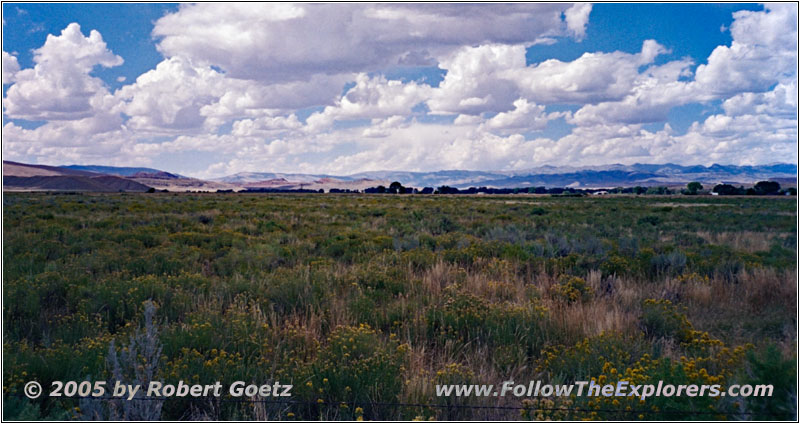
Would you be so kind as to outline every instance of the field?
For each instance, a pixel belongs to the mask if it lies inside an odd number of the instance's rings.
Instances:
[[[187,419],[597,419],[792,419],[796,416],[797,268],[796,199],[692,196],[613,196],[602,198],[562,198],[542,196],[151,194],[66,195],[6,193],[3,197],[3,397],[5,419],[138,418]],[[229,399],[142,401],[121,405],[113,401],[41,398],[31,402],[21,395],[24,382],[37,379],[46,389],[53,380],[109,380],[224,383],[240,380],[261,384],[277,381],[294,385],[290,402],[236,402]],[[501,384],[504,380],[564,383],[590,378],[608,382],[699,384],[774,384],[773,397],[567,398],[436,397],[433,386],[442,383]]]

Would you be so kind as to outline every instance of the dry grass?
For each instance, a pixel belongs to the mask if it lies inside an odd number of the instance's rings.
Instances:
[[[696,234],[709,243],[717,245],[725,245],[737,250],[752,253],[762,251],[768,251],[774,238],[780,236],[780,234],[763,232],[744,231],[736,232],[713,232],[701,231]]]

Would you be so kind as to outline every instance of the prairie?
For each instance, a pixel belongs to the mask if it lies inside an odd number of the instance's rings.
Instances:
[[[74,194],[6,193],[3,197],[3,385],[4,419],[110,418],[118,408],[113,402],[41,397],[33,401],[21,396],[25,381],[36,380],[47,389],[53,380],[141,380],[143,369],[165,383],[209,384],[242,381],[260,385],[276,381],[293,385],[291,401],[235,402],[223,398],[179,399],[130,406],[130,416],[169,419],[437,419],[611,419],[634,420],[733,419],[793,419],[796,415],[797,220],[795,199],[691,196],[611,196],[600,198],[564,198],[541,196],[472,196],[264,194]],[[661,380],[674,384],[774,384],[773,397],[572,398],[436,397],[435,384],[500,384],[507,380],[564,383],[589,379],[647,384]]]

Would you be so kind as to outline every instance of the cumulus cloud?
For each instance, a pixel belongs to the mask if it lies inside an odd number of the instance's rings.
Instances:
[[[534,103],[529,103],[526,99],[522,98],[514,101],[514,108],[512,111],[499,113],[490,119],[486,121],[483,127],[487,130],[504,134],[508,134],[516,132],[523,132],[543,129],[547,126],[547,122],[563,115],[562,113],[552,113],[548,115],[545,111],[545,107]]]
[[[713,50],[706,63],[697,67],[696,80],[701,89],[720,95],[734,94],[745,91],[752,92],[761,92],[766,91],[777,82],[788,82],[797,78],[797,4],[768,4],[763,12],[741,11],[734,13],[734,20],[730,29],[733,40],[730,46],[719,46]]]
[[[351,88],[332,106],[328,106],[321,112],[313,114],[307,120],[309,131],[318,131],[327,128],[336,120],[347,120],[384,118],[399,115],[409,115],[413,107],[429,97],[431,86],[414,82],[404,83],[397,80],[387,80],[383,77],[369,77],[365,74],[361,74],[356,77],[355,85]]]
[[[434,92],[432,98],[428,103],[432,112],[446,114],[480,114],[486,112],[505,112],[511,110],[513,102],[521,97],[540,104],[568,103],[575,104],[589,104],[607,101],[619,101],[631,94],[642,81],[649,78],[664,79],[677,79],[689,64],[682,61],[675,74],[675,64],[661,67],[651,67],[644,73],[640,73],[639,68],[652,63],[658,55],[665,54],[668,50],[653,40],[646,40],[639,54],[631,54],[622,52],[600,53],[585,53],[574,61],[566,62],[554,59],[526,66],[525,47],[521,45],[486,45],[474,47],[464,47],[441,61],[440,67],[448,71],[445,79]]]
[[[89,74],[95,66],[111,67],[121,65],[123,61],[121,57],[115,55],[108,49],[99,32],[92,30],[87,38],[83,35],[78,24],[72,23],[65,28],[59,36],[49,35],[41,48],[34,50],[34,67],[18,71],[14,75],[14,84],[10,86],[4,99],[5,112],[9,117],[33,120],[62,120],[83,119],[105,109],[108,105],[108,92],[103,81]]]
[[[158,40],[158,48],[166,57],[181,56],[192,57],[198,64],[219,66],[231,77],[275,82],[303,80],[314,74],[342,74],[372,71],[400,64],[409,65],[430,64],[432,60],[463,45],[497,42],[508,44],[531,44],[544,37],[582,35],[577,27],[585,25],[584,6],[576,8],[563,4],[371,4],[187,4],[156,22],[153,34]],[[568,10],[569,32],[565,30],[562,15]]]
[[[585,35],[590,13],[592,9],[592,5],[589,3],[580,3],[572,6],[564,12],[566,25],[568,30],[577,41],[582,41]]]
[[[432,113],[445,114],[479,114],[485,112],[497,112],[510,110],[513,101],[519,97],[519,88],[514,81],[503,77],[503,73],[510,73],[525,68],[525,47],[521,45],[510,45],[491,44],[474,47],[463,47],[441,61],[439,67],[448,70],[445,78],[433,92],[432,97],[427,103]]]
[[[727,99],[723,102],[722,106],[727,116],[756,115],[768,115],[789,118],[794,117],[797,112],[798,87],[796,80],[785,84],[778,84],[772,91],[761,93],[752,93],[754,92],[741,93]]]
[[[4,51],[2,53],[2,84],[5,85],[14,82],[15,75],[20,69],[16,56],[10,54]]]
[[[245,119],[237,121],[233,124],[231,133],[233,136],[248,137],[260,136],[263,137],[273,137],[281,133],[288,131],[297,130],[301,128],[302,124],[298,119],[296,115],[292,114],[288,116],[263,117],[254,119]]]
[[[126,125],[134,129],[151,132],[171,132],[212,130],[230,120],[246,117],[256,118],[306,107],[329,103],[335,94],[341,92],[341,87],[348,80],[342,77],[316,76],[307,81],[269,84],[230,77],[208,65],[198,65],[186,58],[177,56],[162,61],[154,69],[139,76],[134,83],[123,87],[114,94],[123,102],[122,111],[131,117]]]
[[[139,76],[133,84],[125,86],[115,94],[123,103],[121,111],[130,117],[126,124],[131,129],[145,131],[178,130],[188,130],[201,128],[206,121],[201,109],[215,102],[225,94],[228,83],[222,74],[208,67],[195,67],[186,59],[177,57],[165,60],[158,64],[156,68]]]

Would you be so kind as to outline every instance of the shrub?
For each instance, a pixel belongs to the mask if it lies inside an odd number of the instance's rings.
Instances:
[[[679,251],[674,251],[667,253],[657,255],[651,259],[651,265],[653,272],[657,275],[677,275],[683,272],[687,265],[687,257]]]
[[[651,337],[660,337],[671,338],[679,342],[689,342],[692,338],[693,327],[682,310],[670,301],[664,299],[660,300],[650,299],[646,299],[642,307],[642,313],[641,324],[645,334]]]
[[[631,365],[648,351],[645,341],[640,335],[624,335],[620,333],[604,332],[597,336],[584,339],[572,346],[565,346],[561,345],[549,347],[543,350],[536,371],[546,373],[553,382],[570,382],[582,380],[597,376],[604,372],[607,362],[622,370]]]
[[[332,331],[317,358],[309,364],[308,381],[300,387],[298,395],[312,401],[321,399],[325,402],[321,409],[330,408],[338,409],[343,402],[363,408],[363,415],[369,418],[376,413],[377,404],[385,402],[396,402],[403,386],[402,374],[404,370],[408,346],[392,340],[386,341],[374,330],[364,323],[357,327],[349,326],[339,327]]]
[[[470,293],[463,292],[456,286],[449,286],[446,290],[443,304],[431,307],[426,316],[429,338],[443,340],[452,340],[465,344],[487,345],[492,348],[509,344],[521,345],[530,353],[538,353],[545,336],[547,309],[541,306],[535,301],[529,301],[523,304],[513,304],[508,302],[494,303]]]
[[[750,397],[742,399],[744,411],[752,414],[745,417],[751,420],[791,420],[795,418],[797,412],[792,406],[797,398],[797,391],[796,380],[797,374],[796,363],[795,359],[784,359],[779,350],[774,344],[769,344],[759,352],[750,350],[746,356],[746,365],[747,375],[742,384],[749,384],[753,386],[766,384],[774,386],[771,396]]]
[[[592,297],[593,293],[593,289],[587,284],[585,280],[579,277],[562,276],[560,283],[552,287],[552,290],[555,297],[567,303],[581,302],[582,303],[588,302]]]

